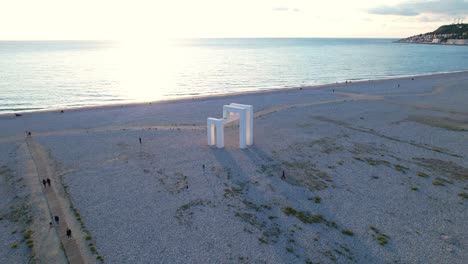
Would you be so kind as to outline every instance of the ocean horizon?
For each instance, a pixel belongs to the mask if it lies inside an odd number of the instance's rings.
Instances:
[[[395,43],[395,39],[297,38],[214,38],[210,39],[181,39],[158,43],[101,41],[0,41],[0,114],[33,111],[61,109],[122,103],[131,103],[250,91],[318,85],[339,82],[389,78],[461,71],[468,70],[468,48],[463,46],[426,45]]]

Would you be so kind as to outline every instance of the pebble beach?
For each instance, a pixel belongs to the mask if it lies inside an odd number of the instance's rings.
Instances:
[[[25,263],[30,260],[70,261],[70,252],[80,255],[84,263],[466,263],[468,259],[468,203],[468,72],[339,83],[317,86],[191,98],[147,103],[71,109],[30,113],[0,115],[0,263]],[[225,147],[221,149],[207,146],[206,117],[222,117],[222,106],[231,103],[252,104],[254,111],[254,144],[246,149],[239,149],[239,130],[236,122],[225,127]],[[49,228],[49,217],[56,208],[48,205],[51,191],[65,222],[71,228],[76,245],[65,245],[65,252],[61,252],[59,240],[63,239],[60,229]],[[52,190],[41,189],[42,172],[52,178]],[[34,246],[30,247],[23,241],[23,230],[31,230]],[[49,248],[57,246],[53,253],[42,246],[46,240]]]

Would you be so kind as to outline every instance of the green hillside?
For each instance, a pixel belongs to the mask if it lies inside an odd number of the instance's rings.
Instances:
[[[463,33],[468,33],[468,24],[453,24],[451,25],[445,25],[440,27],[436,30],[428,34],[452,34],[463,35]]]
[[[432,32],[427,32],[429,33],[415,35],[407,38],[398,40],[398,42],[409,43],[436,43],[443,44],[447,43],[451,39],[468,39],[468,24],[457,24],[445,25],[441,26],[436,30]],[[457,43],[451,40],[451,44],[468,45],[467,41],[461,41]]]

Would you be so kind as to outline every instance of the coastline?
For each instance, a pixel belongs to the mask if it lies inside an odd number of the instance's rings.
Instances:
[[[176,98],[171,98],[153,101],[130,102],[122,103],[113,103],[97,105],[74,107],[68,107],[25,111],[15,111],[7,113],[0,113],[0,118],[9,117],[16,114],[25,115],[44,113],[53,113],[62,111],[81,111],[102,109],[111,108],[116,108],[145,105],[149,104],[168,103],[182,101],[203,100],[213,98],[233,97],[241,95],[256,94],[265,94],[279,92],[279,93],[301,89],[324,89],[332,87],[341,87],[348,84],[345,80],[344,82],[330,83],[325,84],[287,87],[269,88],[265,89],[248,91],[225,93],[191,96],[187,96]],[[374,82],[377,83],[383,81],[392,81],[404,80],[410,78],[431,77],[435,77],[447,75],[468,73],[468,69],[464,71],[443,72],[414,75],[406,75],[392,76],[376,79],[364,79],[356,80],[350,79],[351,83],[359,84],[360,83],[370,83]],[[422,45],[426,43],[418,43]]]
[[[418,44],[433,45],[450,46],[468,46],[468,44],[464,44],[448,43],[441,43],[423,42],[416,42],[398,41],[393,42],[395,43],[412,44]]]

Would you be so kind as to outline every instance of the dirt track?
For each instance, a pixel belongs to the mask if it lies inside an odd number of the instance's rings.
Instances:
[[[79,245],[83,241],[78,241],[82,237],[80,227],[73,218],[69,209],[70,205],[64,194],[63,189],[54,168],[51,164],[46,151],[38,143],[34,142],[33,137],[29,137],[25,140],[33,162],[28,166],[31,173],[29,179],[33,185],[41,185],[42,192],[42,196],[34,202],[49,214],[49,219],[38,219],[44,221],[44,223],[36,223],[33,227],[33,232],[36,234],[35,245],[48,245],[35,248],[35,253],[41,263],[61,263],[65,261],[72,264],[79,263],[90,263],[87,255],[83,253]],[[48,178],[51,180],[51,186],[43,187],[42,180]],[[66,233],[67,228],[72,229],[72,239],[68,239]],[[66,260],[62,258],[60,242],[62,245]],[[52,220],[54,216],[59,216],[59,224]],[[53,226],[49,227],[49,221],[53,221]],[[54,229],[53,235],[46,235],[51,232]]]

